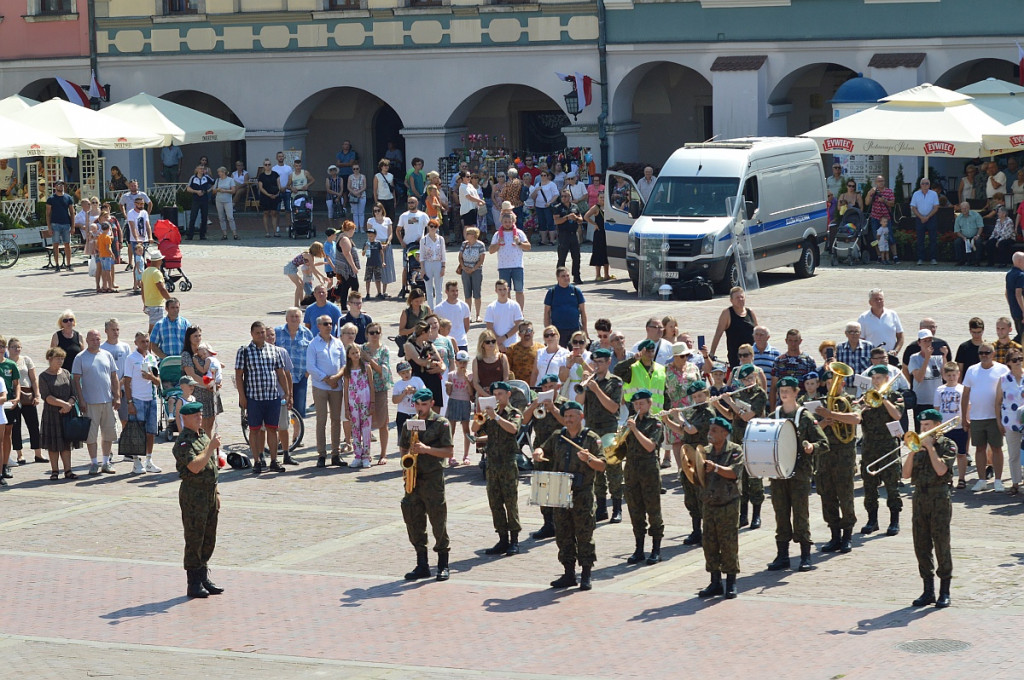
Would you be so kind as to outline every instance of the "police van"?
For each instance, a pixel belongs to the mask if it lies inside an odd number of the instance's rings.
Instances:
[[[792,265],[800,278],[814,275],[827,234],[826,187],[820,154],[814,141],[801,138],[753,137],[685,145],[673,153],[663,168],[646,202],[630,176],[609,170],[604,203],[607,246],[611,266],[626,269],[635,287],[641,287],[641,280],[653,279],[660,284],[704,276],[722,293],[741,283],[741,263],[753,262],[757,272]]]

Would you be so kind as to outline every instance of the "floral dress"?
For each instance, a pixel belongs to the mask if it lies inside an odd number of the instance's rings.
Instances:
[[[372,395],[366,369],[352,369],[348,381],[348,415],[352,425],[353,446],[356,461],[370,461],[371,425],[371,403]]]
[[[1021,417],[1024,412],[1024,378],[1019,383],[1011,371],[1001,378],[1003,395],[1002,401],[1000,405],[1001,414],[1000,415],[1003,426],[1008,430],[1014,432],[1024,432],[1024,426],[1021,421]]]
[[[690,384],[700,379],[700,373],[698,368],[694,363],[687,361],[681,369],[677,368],[674,361],[666,365],[665,397],[668,408],[683,408],[691,405],[691,399],[687,396],[686,391]],[[683,438],[666,427],[666,437],[669,444],[679,444],[683,442]]]

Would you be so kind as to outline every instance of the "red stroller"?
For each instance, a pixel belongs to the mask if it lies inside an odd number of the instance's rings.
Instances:
[[[177,226],[170,221],[162,218],[153,226],[153,233],[158,243],[158,249],[163,256],[161,267],[167,291],[173,293],[177,284],[178,291],[185,292],[191,290],[192,284],[181,268],[183,255],[180,248],[181,238],[181,233]]]

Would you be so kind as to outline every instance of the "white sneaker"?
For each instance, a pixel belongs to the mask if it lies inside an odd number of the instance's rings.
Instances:
[[[133,467],[132,472],[134,474],[141,474],[145,472],[145,468],[144,468],[142,460],[136,457]]]
[[[993,490],[997,492],[1005,492],[1005,487],[1001,480],[998,479],[993,482]]]
[[[101,467],[98,463],[94,462],[90,466],[88,472],[89,476],[101,474]]]
[[[149,459],[145,464],[144,468],[147,473],[161,473],[162,469],[157,466]]]
[[[979,479],[971,489],[974,492],[984,491],[987,487],[987,480],[983,479]]]
[[[370,468],[372,465],[371,460],[368,458],[364,458],[362,461],[362,467],[365,468]]]
[[[116,473],[112,463],[108,462],[102,465],[101,471],[107,474],[111,474]]]

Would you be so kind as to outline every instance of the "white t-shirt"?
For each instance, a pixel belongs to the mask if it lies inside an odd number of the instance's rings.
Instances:
[[[375,231],[377,235],[377,241],[384,243],[387,239],[389,237],[392,226],[391,218],[385,217],[381,223],[372,217],[367,220],[367,226]]]
[[[455,342],[456,346],[468,346],[468,341],[467,334],[464,321],[471,318],[470,307],[463,301],[458,299],[454,305],[446,300],[436,306],[433,311],[441,317],[452,322],[451,336]]]
[[[485,311],[485,322],[493,324],[493,329],[496,335],[501,336],[517,327],[518,322],[524,318],[519,304],[513,300],[509,299],[503,304],[496,300],[488,305]],[[513,332],[503,344],[508,348],[519,341],[518,332]]]
[[[108,342],[101,343],[100,348],[110,353],[114,358],[116,366],[118,378],[119,380],[124,377],[125,361],[128,355],[134,351],[132,347],[124,341],[120,341],[116,344],[112,344]]]
[[[548,374],[553,374],[558,375],[560,368],[564,365],[566,360],[569,355],[569,351],[561,346],[554,353],[548,352],[546,348],[537,351],[537,358],[538,380]]]
[[[130,228],[130,241],[135,242],[145,242],[151,240],[151,226],[149,213],[145,209],[138,211],[133,208],[127,212],[126,219]]]
[[[151,373],[153,368],[158,365],[155,355],[151,354],[143,356],[136,349],[125,359],[125,377],[130,378],[132,398],[144,401],[151,401],[154,397],[154,384],[142,377],[143,372]]]
[[[993,175],[986,178],[986,198],[991,199],[994,197],[995,193],[1007,194],[1006,178],[1003,172],[999,171]],[[992,185],[992,179],[1000,185],[998,188],[994,188]]]
[[[407,386],[412,386],[418,390],[426,387],[421,378],[417,376],[413,376],[408,381],[399,379],[394,385],[392,395],[397,396],[403,393]],[[415,408],[412,399],[412,395],[415,391],[407,396],[397,405],[397,412],[409,415],[415,415]]]
[[[121,196],[118,200],[118,204],[126,208],[130,212],[134,206],[136,198],[141,197],[144,199],[144,207],[149,205],[151,201],[147,194],[140,190],[133,194],[127,191],[121,195]]]
[[[490,245],[494,245],[501,244],[497,252],[498,265],[498,269],[523,268],[523,252],[520,246],[513,244],[517,235],[520,241],[524,243],[527,239],[526,233],[516,227],[514,236],[511,232],[500,230],[493,235]]]
[[[896,349],[897,338],[895,334],[904,332],[898,315],[894,310],[884,309],[881,317],[876,317],[869,308],[858,318],[862,331],[862,339],[867,341],[876,347],[884,343],[885,351],[892,351]]]
[[[980,363],[968,368],[963,380],[963,387],[972,389],[969,396],[968,413],[971,420],[981,420],[994,419],[998,416],[995,407],[996,386],[1001,378],[1009,371],[1008,367],[996,361],[989,369],[984,369]]]
[[[463,183],[459,188],[460,211],[460,215],[464,215],[476,211],[478,207],[477,203],[469,198],[470,196],[480,198],[479,193],[473,185]]]
[[[8,422],[6,414],[6,411],[14,406],[13,402],[9,402],[5,401],[2,409],[0,409],[0,425],[6,425]],[[5,396],[7,393],[5,382],[0,379],[0,396]]]
[[[425,212],[417,210],[418,211],[407,211],[399,216],[398,227],[404,229],[403,244],[408,245],[417,242],[423,237],[429,217]]]
[[[281,165],[276,165],[272,167],[272,171],[277,172],[279,176],[279,184],[281,189],[284,189],[287,185],[293,170],[291,165],[283,164]]]
[[[934,398],[934,407],[942,414],[943,422],[947,422],[953,418],[961,415],[961,405],[963,390],[963,385],[957,384],[951,387],[941,384],[936,390]]]

